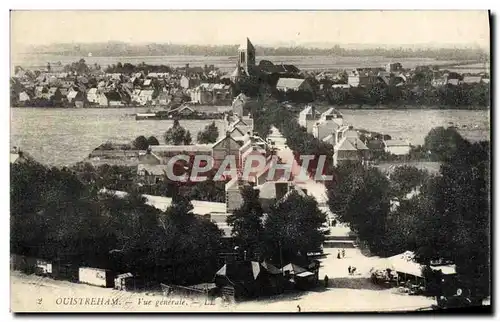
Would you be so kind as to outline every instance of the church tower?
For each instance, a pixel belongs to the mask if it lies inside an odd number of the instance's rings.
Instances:
[[[255,60],[256,56],[255,53],[255,49],[253,45],[248,38],[246,38],[246,42],[241,45],[238,50],[238,65],[242,67],[247,75],[250,75],[251,71],[256,64]]]

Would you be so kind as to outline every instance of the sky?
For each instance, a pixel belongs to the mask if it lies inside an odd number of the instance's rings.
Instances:
[[[255,45],[298,45],[312,43],[358,44],[395,46],[400,44],[469,45],[489,49],[489,24],[487,11],[293,11],[11,11],[11,47],[14,51],[21,46],[56,43],[120,41],[134,43],[145,43],[149,42],[209,45],[228,44],[239,44],[248,36]]]

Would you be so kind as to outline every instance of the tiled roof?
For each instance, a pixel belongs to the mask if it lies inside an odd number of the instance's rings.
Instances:
[[[280,78],[276,86],[278,89],[283,88],[297,89],[304,83],[305,79],[285,78]]]
[[[368,150],[368,149],[364,143],[358,138],[353,138],[345,137],[335,146],[335,150],[340,151],[353,151],[364,150]]]

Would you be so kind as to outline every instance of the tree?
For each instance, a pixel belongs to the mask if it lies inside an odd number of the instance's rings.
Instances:
[[[335,180],[328,188],[328,203],[331,211],[336,214],[341,222],[347,223],[360,239],[367,243],[370,250],[376,253],[385,251],[384,239],[380,237],[385,235],[387,218],[389,213],[390,197],[389,180],[377,168],[364,168],[362,165],[341,165],[337,170]]]
[[[215,122],[212,122],[212,123],[204,128],[204,130],[199,132],[197,136],[197,142],[201,144],[216,143],[219,136],[219,130],[217,126],[216,127]]]
[[[297,191],[293,191],[283,200],[279,200],[276,204],[272,206],[268,216],[265,222],[265,243],[266,257],[277,263],[282,264],[306,258],[308,252],[316,251],[320,248],[324,240],[324,235],[319,229],[326,220],[326,214],[319,210],[317,202],[312,196],[306,196],[300,195]]]
[[[147,140],[145,136],[139,136],[133,141],[133,145],[135,149],[140,150],[147,150],[149,146],[148,139]]]
[[[154,136],[150,136],[147,140],[149,146],[154,145],[159,145],[159,143],[158,139]]]
[[[121,197],[110,194],[98,194],[96,190],[80,181],[76,175],[68,169],[47,168],[34,162],[11,165],[11,253],[42,258],[49,260],[61,259],[72,263],[76,266],[87,265],[125,271],[177,284],[196,284],[210,279],[217,268],[217,254],[219,250],[222,233],[214,223],[192,213],[193,208],[189,201],[179,196],[173,199],[173,203],[165,213],[147,204],[145,198],[132,190],[128,195]]]
[[[402,166],[398,166],[390,175],[390,179],[393,192],[396,197],[403,198],[407,194],[424,183],[429,175],[427,171],[419,169],[413,166],[404,165]]]
[[[446,128],[442,127],[438,127],[432,129],[425,138],[423,147],[428,151],[430,151],[432,159],[436,161],[444,161],[449,160],[451,156],[455,154],[458,150],[466,149],[469,143],[459,134],[455,128],[451,127]]]
[[[453,261],[456,265],[460,280],[471,290],[474,297],[483,298],[490,294],[490,190],[489,182],[490,176],[489,168],[490,150],[489,141],[471,144],[467,148],[456,150],[441,167],[440,175],[429,182],[421,198],[428,206],[419,213],[420,221],[415,233],[419,235],[416,246],[416,251],[422,263],[427,263],[432,259],[443,259]]]
[[[183,128],[180,124],[178,120],[174,120],[173,126],[166,131],[164,135],[165,143],[168,144],[179,145],[186,144],[184,145],[191,144],[191,137],[190,133]]]
[[[186,131],[183,141],[184,145],[188,145],[192,144],[192,140],[191,136],[190,131]]]
[[[234,237],[236,244],[238,245],[250,255],[261,252],[262,248],[263,232],[263,211],[259,199],[259,192],[250,186],[246,186],[241,189],[243,204],[240,208],[235,210],[232,214],[227,217],[227,224],[232,227],[232,234]]]
[[[174,283],[183,285],[195,283],[212,278],[217,268],[217,254],[220,248],[220,245],[222,233],[214,223],[200,216],[195,215],[191,212],[193,208],[189,200],[182,198],[177,198],[175,202],[161,215],[159,219],[162,235],[156,242],[154,256],[159,259],[157,262],[158,266],[163,267],[170,272],[169,280]]]

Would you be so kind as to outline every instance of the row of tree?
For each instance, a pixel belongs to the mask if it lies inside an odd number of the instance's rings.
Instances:
[[[11,173],[11,252],[51,260],[59,259],[78,265],[86,265],[113,269],[124,272],[129,271],[148,277],[175,283],[195,283],[200,280],[210,279],[217,268],[217,254],[220,248],[221,232],[214,223],[191,213],[192,207],[188,201],[180,198],[164,212],[147,205],[144,199],[137,194],[131,194],[125,198],[118,198],[114,196],[98,194],[93,185],[85,185],[67,169],[50,169],[38,164],[27,163],[12,165]]]
[[[192,144],[192,140],[190,131],[181,126],[178,120],[174,120],[173,126],[166,131],[164,135],[164,139],[166,144],[179,145],[188,145]],[[219,136],[219,130],[214,121],[212,123],[206,126],[202,131],[198,132],[197,137],[197,143],[202,144],[207,144],[216,142]]]
[[[478,48],[407,48],[403,47],[395,48],[344,48],[340,45],[325,44],[318,48],[313,45],[307,47],[303,46],[285,47],[287,46],[273,47],[257,46],[256,51],[257,56],[323,56],[370,57],[413,58],[415,57],[432,58],[440,60],[485,60],[489,58],[489,53],[482,49]],[[32,51],[37,53],[44,52],[50,52],[54,54],[71,56],[86,55],[91,52],[96,56],[154,56],[177,55],[220,56],[234,56],[238,51],[238,45],[217,45],[217,46],[152,43],[145,45],[138,45],[116,42],[107,43],[79,44],[77,46],[64,44],[54,44],[49,46],[33,47]]]
[[[161,65],[163,64],[157,65],[151,65],[144,62],[136,65],[129,63],[123,63],[119,62],[116,64],[108,65],[105,70],[106,73],[119,73],[129,75],[133,73],[138,73],[143,72],[147,74],[151,72],[158,73],[170,73],[174,70],[171,66]]]
[[[431,106],[441,106],[444,108],[472,108],[485,107],[490,105],[490,89],[488,84],[483,83],[471,85],[465,84],[456,86],[451,84],[447,84],[438,88],[430,87],[413,87],[403,86],[399,87],[393,86],[388,86],[380,83],[365,87],[355,87],[347,89],[329,89],[322,94],[330,104],[339,105],[395,105],[420,106],[424,105]]]
[[[144,198],[133,189],[125,198],[98,192],[100,176],[82,178],[69,169],[48,168],[35,162],[11,164],[11,253],[71,263],[76,266],[80,265],[113,269],[118,272],[129,271],[153,280],[184,285],[210,281],[218,268],[218,254],[228,249],[224,248],[221,230],[206,217],[193,214],[191,202],[180,193],[174,192],[172,205],[165,211],[147,205]],[[250,254],[254,252],[277,263],[303,257],[308,250],[319,247],[323,236],[316,230],[324,220],[324,214],[319,211],[313,198],[292,194],[285,202],[275,203],[266,220],[261,221],[263,214],[255,189],[247,188],[243,190],[245,203],[228,221],[235,235],[235,243]]]
[[[164,139],[166,144],[179,145],[188,145],[192,144],[192,141],[190,132],[180,125],[179,120],[174,120],[173,126],[164,133]],[[125,144],[118,147],[121,149],[147,150],[151,146],[160,144],[159,140],[154,136],[150,136],[147,138],[142,135],[135,138],[130,145]],[[212,123],[208,125],[201,131],[197,135],[197,143],[200,144],[216,143],[219,136],[219,130],[214,121]],[[104,150],[112,150],[117,147],[110,142],[107,142],[100,145],[97,149]]]
[[[472,291],[474,297],[483,298],[489,295],[490,258],[490,197],[489,142],[470,143],[464,139],[453,129],[438,128],[431,131],[426,138],[425,147],[443,163],[438,175],[432,176],[427,173],[412,167],[398,168],[388,177],[376,168],[368,168],[357,165],[340,166],[336,170],[336,181],[328,187],[329,205],[332,212],[336,213],[341,221],[347,223],[374,255],[390,256],[409,250],[415,251],[419,263],[429,265],[430,261],[439,259],[456,263],[460,281]],[[413,191],[413,196],[407,194]]]

